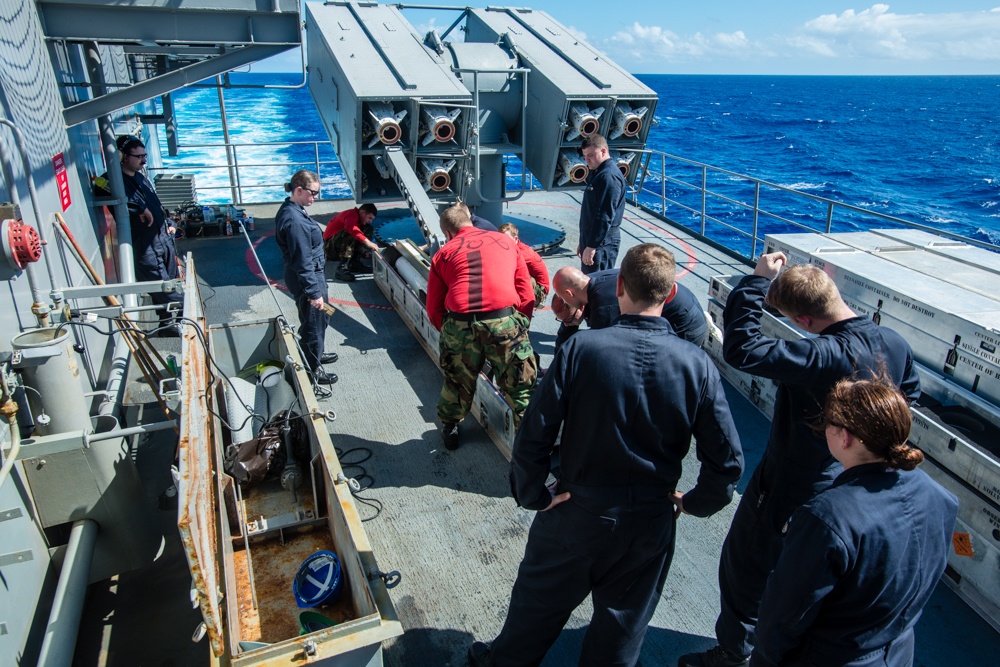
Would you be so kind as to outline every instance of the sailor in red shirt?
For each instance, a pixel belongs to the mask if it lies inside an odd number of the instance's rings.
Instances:
[[[469,412],[475,391],[477,378],[486,360],[491,363],[498,387],[514,411],[516,427],[531,397],[537,375],[537,365],[528,337],[529,319],[535,303],[527,268],[512,239],[500,233],[480,230],[473,227],[468,211],[453,205],[440,215],[440,226],[448,240],[433,256],[428,279],[426,305],[429,320],[440,332],[440,350],[439,361],[445,380],[437,406],[438,417],[442,423],[442,443],[450,450],[459,447],[458,424]]]
[[[328,223],[323,235],[325,253],[328,260],[341,260],[335,272],[335,277],[348,283],[355,280],[355,273],[368,273],[372,272],[360,261],[364,248],[377,251],[379,246],[371,240],[373,233],[372,220],[377,216],[377,209],[373,204],[367,203],[355,208],[343,211],[332,218]]]
[[[546,265],[538,253],[530,246],[520,241],[518,228],[512,223],[503,223],[498,230],[517,241],[518,248],[527,267],[532,283],[536,306],[543,305],[550,289],[550,279]]]

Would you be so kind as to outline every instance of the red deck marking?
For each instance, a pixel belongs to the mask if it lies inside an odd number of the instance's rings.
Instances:
[[[381,304],[365,303],[332,298],[328,298],[328,302],[343,306],[352,306],[379,310],[394,311],[394,307]]]
[[[682,270],[677,272],[675,278],[680,278],[693,272],[695,266],[697,265],[696,252],[689,244],[672,233],[647,222],[626,217],[626,219],[633,223],[651,230],[667,237],[680,246],[685,256],[685,259]]]
[[[328,303],[344,306],[350,306],[390,311],[394,310],[392,307],[381,304],[366,303],[330,298],[328,298]],[[265,276],[259,266],[254,260],[254,255],[249,248],[245,254],[245,259],[249,269],[253,275],[263,281],[265,280]],[[263,235],[253,243],[254,252],[264,240],[274,235],[274,230]],[[274,280],[269,280],[271,285],[287,292],[287,287],[282,281]]]
[[[253,242],[253,252],[249,248],[245,253],[245,260],[249,270],[254,276],[263,281],[267,282],[272,286],[276,287],[287,292],[287,288],[282,281],[266,279],[261,268],[254,260],[254,253],[261,243],[269,237],[274,236],[274,230],[261,236],[257,241]]]

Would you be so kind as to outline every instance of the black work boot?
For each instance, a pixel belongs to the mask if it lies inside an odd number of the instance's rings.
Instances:
[[[371,266],[362,259],[358,257],[353,257],[348,263],[348,268],[352,273],[359,274],[369,274],[373,272]]]
[[[346,282],[353,282],[356,278],[354,274],[349,270],[347,261],[342,261],[338,266],[335,273],[335,277],[340,280]]]
[[[469,649],[467,654],[469,667],[491,667],[491,645],[484,642],[477,641],[472,644]]]
[[[682,656],[678,661],[678,667],[742,667],[749,664],[749,657],[736,654],[718,645],[706,651],[698,653],[693,653]]]
[[[318,367],[313,373],[315,383],[321,385],[329,385],[334,384],[339,380],[338,376],[334,373],[327,372],[323,367]]]
[[[442,441],[446,449],[451,451],[456,450],[460,445],[458,422],[443,422],[441,430],[442,437]]]

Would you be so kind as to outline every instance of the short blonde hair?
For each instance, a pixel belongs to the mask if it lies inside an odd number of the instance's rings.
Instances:
[[[832,279],[820,267],[810,264],[803,264],[789,267],[783,271],[772,281],[767,294],[767,303],[788,317],[806,316],[827,319],[835,317],[842,301],[840,293]]]
[[[471,225],[471,219],[468,208],[462,204],[456,204],[444,210],[440,215],[439,220],[440,226],[443,232],[455,234],[461,228]]]
[[[517,227],[512,223],[503,223],[498,229],[499,233],[504,233],[508,235],[515,240],[519,240],[519,231]]]

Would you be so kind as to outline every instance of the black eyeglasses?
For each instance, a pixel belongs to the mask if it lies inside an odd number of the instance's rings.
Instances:
[[[147,155],[148,154],[145,153],[141,154],[129,154],[129,156],[138,159],[143,160],[147,159]]]
[[[319,197],[320,193],[320,190],[314,190],[310,188],[302,188],[304,189],[308,192],[314,197]]]

